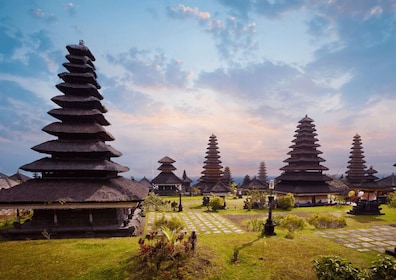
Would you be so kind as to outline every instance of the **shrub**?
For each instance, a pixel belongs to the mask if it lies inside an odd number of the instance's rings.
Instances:
[[[284,216],[279,222],[279,226],[283,228],[290,230],[288,231],[293,231],[297,229],[302,229],[306,228],[307,224],[306,220],[303,218],[293,214],[291,214]]]
[[[394,260],[387,256],[378,255],[378,259],[373,262],[371,267],[370,268],[370,279],[375,280],[389,280],[396,279],[396,264]]]
[[[223,203],[221,198],[217,196],[212,196],[214,197],[211,197],[208,207],[213,211],[219,210],[219,209],[223,208]]]
[[[295,199],[293,194],[289,193],[284,196],[279,197],[278,200],[277,204],[279,208],[284,209],[290,209],[294,207],[295,203]]]
[[[258,232],[262,232],[263,230],[265,221],[262,219],[256,218],[252,218],[254,219],[250,219],[247,223],[247,230],[249,231]]]
[[[173,231],[177,231],[182,229],[184,225],[181,219],[172,216],[170,219],[166,219],[164,215],[160,218],[155,220],[154,222],[154,226],[156,230],[158,230],[164,227],[168,228]]]
[[[158,211],[160,207],[162,207],[166,205],[166,202],[165,202],[158,196],[153,192],[150,192],[145,199],[143,203],[144,207],[147,211],[150,211],[152,207],[156,211]]]
[[[361,272],[358,268],[354,267],[351,263],[337,256],[320,256],[319,258],[314,260],[314,266],[317,276],[319,280],[331,280],[335,279],[340,280],[355,280],[364,279],[365,277],[363,276],[364,272]]]
[[[159,235],[155,232],[151,232],[145,239],[139,238],[139,253],[140,261],[146,264],[151,271],[154,267],[158,271],[163,267],[165,268],[162,272],[170,276],[170,279],[179,279],[178,274],[188,258],[191,257],[195,249],[196,241],[196,236],[194,232],[189,238],[185,238],[186,234],[182,232],[173,231],[166,227],[161,227],[162,235]]]
[[[294,239],[295,235],[294,231],[288,231],[288,232],[285,236],[286,239]]]
[[[389,194],[387,198],[387,202],[389,206],[389,207],[396,208],[396,192],[393,192]]]
[[[318,214],[314,214],[310,215],[306,218],[309,224],[313,225],[314,227],[318,229],[337,228],[341,228],[346,226],[346,221],[345,217],[341,216],[337,216],[327,213],[322,213]]]

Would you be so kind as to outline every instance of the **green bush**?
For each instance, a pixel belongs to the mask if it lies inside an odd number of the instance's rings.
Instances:
[[[264,231],[263,230],[265,221],[263,219],[257,218],[252,218],[254,219],[250,219],[247,223],[247,231],[260,232]]]
[[[210,198],[210,201],[208,206],[212,211],[216,211],[223,208],[224,205],[222,200],[221,198],[217,196],[214,196]]]
[[[320,213],[318,214],[314,214],[310,215],[305,219],[307,220],[309,224],[313,225],[314,227],[318,229],[337,228],[341,228],[346,226],[346,221],[345,217],[341,216],[337,216],[327,213]]]
[[[305,219],[296,215],[292,214],[290,214],[281,218],[279,222],[279,226],[283,228],[290,230],[288,231],[293,231],[297,229],[303,229],[307,227],[307,223]]]
[[[284,196],[279,197],[278,200],[278,204],[277,202],[278,208],[289,210],[287,209],[289,209],[293,208],[295,204],[295,198],[293,194],[289,193]]]
[[[375,280],[389,280],[396,279],[396,265],[395,260],[387,256],[378,255],[378,259],[374,261],[371,267],[370,268],[370,279]]]
[[[319,280],[355,280],[366,279],[363,272],[361,272],[358,268],[354,267],[351,263],[337,256],[320,256],[319,258],[314,260],[314,266],[317,276]]]
[[[374,261],[368,272],[365,271],[353,266],[350,262],[337,256],[321,256],[314,260],[314,266],[317,276],[319,280],[331,280],[335,279],[346,280],[360,280],[364,279],[371,280],[391,280],[396,279],[396,265],[395,260],[387,256],[378,255],[378,259]]]
[[[166,279],[186,279],[182,273],[181,275],[183,267],[187,260],[193,256],[196,244],[196,235],[192,234],[190,237],[186,238],[186,234],[182,232],[173,231],[166,227],[162,227],[162,235],[159,235],[155,232],[151,232],[145,239],[141,238],[139,240],[139,253],[138,255],[141,262],[146,265],[148,270],[152,274],[147,276],[151,279],[157,278],[153,276],[161,276],[159,275],[170,277]]]
[[[154,223],[154,227],[156,231],[157,231],[163,227],[166,227],[173,231],[176,231],[182,229],[184,225],[182,220],[176,217],[173,217],[173,215],[170,219],[166,219],[164,215],[160,218],[155,220]]]
[[[393,192],[389,194],[387,198],[387,202],[389,206],[389,207],[396,208],[396,192]]]

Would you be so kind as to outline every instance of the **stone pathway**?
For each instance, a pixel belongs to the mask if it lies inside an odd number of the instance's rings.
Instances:
[[[396,246],[396,227],[383,225],[384,226],[374,226],[370,228],[347,230],[340,229],[334,230],[327,230],[314,232],[325,238],[327,238],[342,244],[347,247],[355,249],[360,252],[376,251],[384,254],[386,249],[390,249],[394,250]]]
[[[244,231],[239,228],[230,221],[224,218],[220,215],[212,213],[207,213],[195,212],[190,211],[180,213],[176,212],[172,213],[166,213],[150,212],[146,213],[146,219],[148,219],[148,229],[150,230],[153,226],[155,220],[160,218],[164,215],[166,219],[170,219],[173,216],[181,218],[184,222],[189,232],[195,231],[199,234],[220,234],[243,233]]]

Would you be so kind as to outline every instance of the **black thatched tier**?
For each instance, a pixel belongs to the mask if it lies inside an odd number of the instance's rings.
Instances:
[[[123,154],[109,145],[108,145],[103,142],[93,141],[78,141],[72,140],[74,141],[60,140],[51,140],[35,146],[31,149],[42,153],[53,154],[53,153],[60,154],[64,153],[79,154],[103,154],[109,157],[118,157]]]
[[[94,135],[100,138],[104,141],[111,141],[115,138],[108,132],[99,124],[68,124],[58,122],[54,122],[44,127],[42,130],[52,135],[59,136],[74,136],[74,138],[82,140],[86,138],[92,138]]]
[[[75,179],[32,179],[25,182],[12,188],[0,190],[0,204],[4,206],[6,201],[13,203],[43,203],[42,208],[45,208],[45,204],[49,205],[49,209],[52,203],[64,203],[58,207],[67,208],[67,203],[102,202],[106,202],[110,203],[117,202],[131,202],[144,200],[148,192],[147,188],[135,181],[120,177],[102,180],[98,179],[93,180]]]
[[[103,113],[107,112],[106,108],[102,105],[99,99],[93,96],[84,96],[64,95],[59,95],[52,98],[51,99],[52,101],[58,105],[63,108],[70,108],[91,109],[96,109]]]
[[[85,56],[89,58],[90,60],[95,61],[95,57],[94,56],[91,52],[88,47],[87,48],[84,44],[80,44],[78,45],[67,45],[66,47],[70,54],[78,56]]]
[[[60,108],[58,109],[53,109],[48,112],[50,115],[62,121],[69,121],[86,122],[90,120],[92,122],[96,122],[100,124],[100,125],[107,126],[111,124],[106,120],[101,111],[94,109],[69,108]]]
[[[55,86],[60,90],[60,91],[67,95],[84,96],[93,96],[99,99],[99,100],[103,100],[103,96],[99,93],[97,89],[94,85],[89,83],[87,84],[66,83],[60,83]]]
[[[113,162],[109,160],[101,159],[91,159],[89,158],[84,160],[68,159],[61,159],[49,158],[47,157],[22,166],[20,168],[27,171],[36,172],[72,171],[98,171],[121,172],[125,172],[129,170],[129,168]]]
[[[69,72],[82,73],[91,73],[93,74],[96,79],[97,77],[95,70],[90,64],[82,64],[68,63],[66,62],[62,64]]]
[[[84,85],[85,84],[91,84],[93,85],[98,89],[102,88],[96,80],[95,76],[91,73],[74,73],[64,72],[58,74],[59,78],[60,78],[67,83],[78,84]]]

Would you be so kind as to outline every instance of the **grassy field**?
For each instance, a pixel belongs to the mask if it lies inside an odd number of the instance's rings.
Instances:
[[[192,279],[316,279],[311,261],[319,255],[337,255],[349,260],[354,264],[362,268],[367,268],[376,257],[377,253],[369,252],[361,253],[315,234],[313,230],[297,231],[294,239],[285,239],[287,231],[276,227],[277,236],[262,237],[256,232],[248,232],[243,234],[201,235],[198,238],[197,252],[194,258],[206,261],[204,265],[193,264],[188,269],[196,271]],[[132,260],[138,249],[138,236],[128,238],[82,239],[19,241],[0,242],[0,279],[146,279],[140,273]],[[362,228],[377,225],[396,223],[396,210],[383,206],[383,216],[354,216],[346,215],[348,229]],[[243,200],[227,199],[228,210],[219,211],[218,215],[229,217],[242,228],[244,224],[251,217],[261,216],[266,219],[267,210],[242,210]],[[290,211],[275,210],[274,215],[298,214],[303,216],[316,212],[345,214],[352,206],[329,206],[310,208],[295,208]],[[206,207],[201,207],[201,198],[193,197],[183,197],[183,205],[184,211],[207,211]],[[238,257],[237,261],[231,261],[236,250]],[[167,198],[172,200],[177,198]]]

